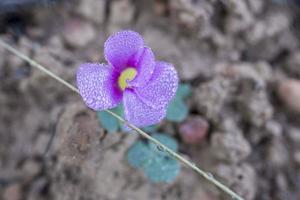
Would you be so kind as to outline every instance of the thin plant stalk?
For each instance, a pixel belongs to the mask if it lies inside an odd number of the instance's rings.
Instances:
[[[167,153],[172,157],[177,160],[182,162],[183,163],[187,166],[191,168],[208,181],[213,184],[225,193],[229,195],[232,199],[237,200],[244,200],[244,199],[226,186],[214,178],[212,174],[204,171],[199,168],[192,162],[175,152],[142,130],[135,126],[136,125],[131,124],[120,116],[113,112],[109,110],[104,110],[126,125],[132,129],[137,133],[150,141],[156,145],[158,149]],[[43,66],[16,49],[7,43],[0,39],[0,46],[14,54],[18,57],[29,63],[31,66],[36,68],[45,73],[59,82],[63,84],[73,91],[79,94],[79,93],[78,89],[71,84],[67,82],[50,71]]]

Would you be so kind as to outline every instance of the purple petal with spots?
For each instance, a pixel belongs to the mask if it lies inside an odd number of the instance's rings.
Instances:
[[[133,90],[127,89],[124,92],[123,96],[124,108],[124,113],[126,120],[135,125],[135,126],[142,127],[150,125],[156,124],[162,120],[166,114],[166,108],[162,109],[155,109],[147,105],[137,96]]]
[[[139,97],[140,98],[148,105],[154,108],[162,108],[167,106],[167,105],[175,95],[178,85],[178,76],[176,71],[172,64],[164,62],[156,62],[155,65],[155,69],[153,74],[151,78],[147,84],[143,87],[136,88],[136,92]]]
[[[81,65],[80,66],[77,72],[77,86],[82,97],[87,106],[95,110],[102,110],[115,107],[120,102],[122,98],[122,94],[120,90],[115,87],[115,79],[112,67],[101,64],[86,63]]]
[[[144,46],[144,42],[142,37],[138,33],[131,31],[120,31],[122,32],[118,32],[111,36],[107,39],[104,45],[104,52],[106,60],[118,71],[120,72],[125,68],[127,67],[130,56],[131,57],[140,49]]]
[[[146,47],[139,49],[129,60],[128,65],[137,69],[137,74],[135,78],[127,84],[130,86],[139,87],[146,84],[148,82],[152,75],[154,70],[155,64],[155,59],[153,53],[150,48]]]

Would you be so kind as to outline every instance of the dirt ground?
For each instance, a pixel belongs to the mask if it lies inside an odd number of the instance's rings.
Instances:
[[[157,59],[172,62],[178,71],[181,81],[192,85],[192,95],[187,102],[190,110],[189,117],[181,123],[162,122],[161,130],[177,138],[179,142],[179,152],[219,179],[247,200],[298,200],[300,196],[300,28],[299,24],[300,8],[298,1],[261,0],[84,0],[59,2],[13,10],[0,9],[0,38],[4,39],[21,51],[74,85],[76,69],[81,62],[104,62],[103,51],[103,43],[111,33],[124,29],[132,29],[142,34],[146,42],[153,50]],[[80,97],[67,88],[0,47],[0,199],[7,200],[37,199],[80,200],[211,200],[230,199],[189,169],[184,167],[175,182],[168,184],[154,184],[149,182],[141,172],[129,166],[124,155],[130,146],[138,137],[134,134],[119,133],[109,134],[100,126],[94,112],[85,107]],[[208,123],[208,130],[197,144],[190,144],[181,136],[183,127],[192,127],[193,120],[200,119]],[[203,132],[201,125],[196,131]]]

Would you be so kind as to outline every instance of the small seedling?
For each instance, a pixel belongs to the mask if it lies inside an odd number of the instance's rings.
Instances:
[[[170,182],[174,181],[178,174],[179,174],[180,168],[178,161],[172,158],[162,149],[158,148],[155,144],[146,142],[146,141],[139,140],[132,145],[128,151],[127,155],[127,159],[129,163],[132,167],[140,169],[144,172],[146,176],[150,181],[155,183],[166,182]],[[156,133],[151,136],[159,141],[169,148],[176,152],[178,147],[176,140],[166,134]]]

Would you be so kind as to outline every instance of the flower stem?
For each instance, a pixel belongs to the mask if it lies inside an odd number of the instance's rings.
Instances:
[[[185,158],[164,145],[160,142],[148,134],[132,124],[131,124],[121,117],[115,113],[109,110],[104,110],[129,127],[134,130],[140,135],[144,137],[155,144],[161,149],[166,152],[172,157],[183,163],[187,166],[191,168],[195,171],[201,176],[213,184],[225,193],[229,195],[232,199],[237,200],[245,200],[237,194],[226,186],[214,178],[212,174],[204,171],[199,168],[193,163]],[[0,39],[0,46],[14,54],[18,57],[24,60],[30,64],[31,66],[36,68],[42,71],[53,78],[59,82],[63,84],[73,91],[79,94],[79,92],[77,88],[72,85],[56,75],[38,63],[19,51],[7,43]]]

